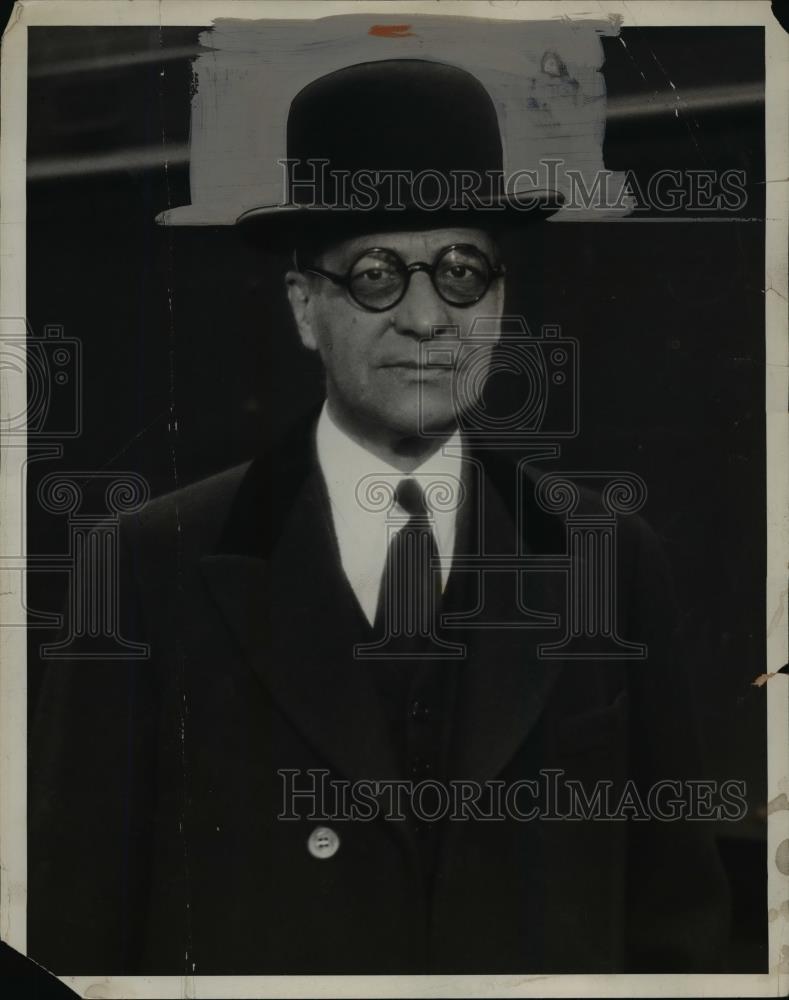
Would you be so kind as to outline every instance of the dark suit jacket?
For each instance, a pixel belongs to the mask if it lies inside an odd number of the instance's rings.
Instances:
[[[341,569],[310,428],[298,431],[273,454],[152,502],[122,522],[122,630],[125,637],[151,643],[150,661],[53,663],[36,716],[30,766],[29,946],[31,955],[57,973],[572,973],[714,970],[727,919],[727,899],[705,823],[640,821],[469,821],[444,824],[431,890],[424,887],[412,828],[398,821],[331,822],[342,842],[332,859],[316,859],[306,848],[315,820],[282,821],[282,769],[326,769],[334,779],[394,778],[403,772],[370,664],[349,655],[367,627]],[[596,780],[652,782],[698,776],[683,665],[677,654],[674,615],[664,561],[653,534],[639,518],[624,518],[618,534],[618,619],[623,637],[648,644],[647,661],[539,660],[536,645],[557,638],[556,630],[456,629],[449,638],[467,643],[467,656],[453,667],[454,699],[447,776],[480,781],[535,779],[539,768],[557,768],[591,788]],[[531,477],[525,479],[526,536],[517,540],[514,464],[504,456],[480,455],[483,526],[460,535],[472,552],[484,531],[486,551],[563,552],[564,524],[535,505]],[[529,608],[562,611],[565,598],[562,575],[530,572],[525,585]],[[500,573],[485,583],[490,620],[507,621],[516,612],[514,578]],[[447,607],[472,607],[476,578],[452,570]]]

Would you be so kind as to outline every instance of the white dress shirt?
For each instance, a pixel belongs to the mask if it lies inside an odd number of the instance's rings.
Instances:
[[[348,436],[337,424],[325,403],[317,425],[317,455],[327,488],[335,531],[343,570],[370,624],[374,623],[389,542],[408,518],[399,507],[393,512],[401,516],[393,519],[392,496],[400,480],[414,478],[425,492],[438,552],[442,562],[442,588],[447,585],[454,546],[457,509],[462,498],[461,476],[462,458],[460,433],[456,433],[421,465],[410,473],[402,472],[371,453]],[[374,483],[386,484],[376,491]]]

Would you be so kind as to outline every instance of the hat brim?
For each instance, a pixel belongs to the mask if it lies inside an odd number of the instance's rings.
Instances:
[[[559,192],[546,189],[526,191],[493,199],[489,205],[458,208],[448,206],[436,209],[427,209],[422,206],[410,205],[399,209],[381,208],[365,210],[319,206],[273,205],[252,208],[240,214],[235,223],[249,238],[265,240],[266,244],[275,247],[286,246],[311,237],[324,239],[336,233],[339,239],[353,233],[434,228],[477,228],[493,231],[509,230],[549,218],[563,206],[564,199]]]

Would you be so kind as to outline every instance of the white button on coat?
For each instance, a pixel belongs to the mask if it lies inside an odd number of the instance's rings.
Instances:
[[[315,828],[311,833],[307,842],[307,846],[310,854],[314,857],[320,859],[327,859],[332,857],[337,851],[340,845],[340,839],[337,833],[329,827],[321,826]]]

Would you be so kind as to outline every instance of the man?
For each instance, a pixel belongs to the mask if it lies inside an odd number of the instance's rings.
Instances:
[[[30,954],[56,972],[191,974],[698,971],[714,968],[726,914],[717,865],[701,823],[648,819],[560,819],[549,776],[567,773],[589,790],[601,781],[646,790],[659,780],[697,777],[667,577],[656,540],[640,520],[624,518],[618,536],[616,614],[626,659],[543,657],[566,610],[566,576],[549,559],[566,552],[565,524],[541,502],[534,472],[469,436],[504,309],[506,270],[497,234],[505,227],[530,225],[558,203],[553,192],[501,193],[501,142],[494,106],[478,80],[438,63],[394,60],[351,67],[314,82],[293,100],[288,127],[288,155],[305,170],[292,176],[291,205],[253,209],[238,220],[254,239],[288,241],[296,251],[285,283],[299,337],[326,367],[326,403],[269,455],[150,503],[122,523],[122,635],[151,645],[151,662],[54,664],[36,720],[31,776]],[[456,169],[485,179],[473,199],[418,201],[413,190],[392,194],[392,176],[430,176],[440,194]],[[395,789],[421,784],[436,797],[452,784],[481,793],[452,819]],[[370,208],[347,208],[338,184],[356,169],[375,175]],[[514,574],[506,559],[541,556],[546,571]],[[578,493],[577,511],[593,517],[601,507],[592,494]],[[481,348],[472,335],[482,324],[489,333]],[[461,382],[472,361],[482,377]]]

